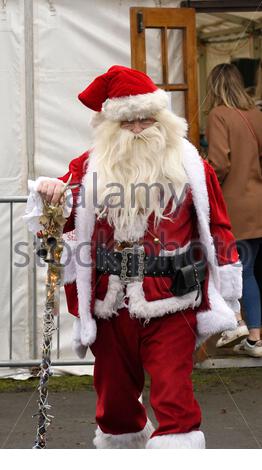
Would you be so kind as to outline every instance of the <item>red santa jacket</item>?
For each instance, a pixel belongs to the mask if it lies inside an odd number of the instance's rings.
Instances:
[[[125,293],[117,275],[97,277],[95,265],[97,241],[101,230],[109,235],[107,242],[110,246],[114,234],[106,221],[97,222],[94,212],[93,201],[85,200],[85,204],[78,204],[79,197],[78,188],[73,190],[74,203],[72,212],[65,227],[66,233],[75,230],[76,238],[73,255],[65,270],[65,288],[69,312],[76,316],[74,327],[74,348],[80,357],[84,356],[87,346],[96,339],[96,322],[94,317],[108,318],[114,314],[114,306],[117,296],[122,293],[128,301],[130,315],[146,319],[189,308],[195,308],[197,314],[198,344],[213,334],[236,327],[235,311],[239,310],[238,300],[242,294],[242,267],[240,263],[225,204],[218,180],[212,167],[200,157],[195,147],[183,138],[183,163],[189,182],[189,187],[185,198],[176,212],[172,214],[174,222],[162,221],[157,232],[153,228],[152,219],[148,224],[148,229],[144,235],[145,247],[149,246],[157,256],[162,249],[162,244],[153,244],[153,238],[160,238],[164,232],[164,255],[173,255],[179,247],[179,252],[185,250],[192,240],[198,240],[205,249],[208,265],[208,274],[202,290],[202,294],[197,301],[195,291],[176,298],[170,291],[171,279],[146,277],[143,281],[128,284]],[[81,183],[85,188],[92,180],[96,162],[88,152],[70,162],[68,173],[60,179],[66,181],[71,173],[73,183]],[[174,247],[174,236],[176,243]]]

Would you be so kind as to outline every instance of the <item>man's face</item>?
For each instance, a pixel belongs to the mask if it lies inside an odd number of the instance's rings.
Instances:
[[[123,129],[129,130],[135,134],[138,134],[149,127],[153,125],[156,121],[154,118],[145,118],[147,119],[142,119],[130,121],[121,121],[120,126]]]

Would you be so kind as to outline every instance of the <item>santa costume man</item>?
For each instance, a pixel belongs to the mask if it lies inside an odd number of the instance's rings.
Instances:
[[[123,66],[114,66],[97,78],[78,96],[82,103],[95,112],[93,148],[70,163],[68,173],[60,179],[41,178],[37,183],[37,191],[45,199],[53,204],[58,201],[66,180],[72,175],[73,210],[66,223],[65,231],[75,230],[76,244],[65,263],[65,287],[69,312],[74,315],[73,344],[78,356],[84,359],[88,346],[95,356],[94,383],[97,394],[96,420],[98,425],[94,442],[96,448],[205,448],[204,433],[200,430],[201,412],[193,394],[191,378],[193,363],[192,355],[196,347],[212,335],[236,327],[235,313],[239,312],[239,300],[242,290],[241,266],[221,190],[216,176],[211,166],[200,157],[197,150],[186,138],[187,122],[168,110],[168,97],[165,91],[158,89],[146,74]],[[159,427],[154,429],[139,398],[144,387],[144,370],[151,376],[150,401]]]

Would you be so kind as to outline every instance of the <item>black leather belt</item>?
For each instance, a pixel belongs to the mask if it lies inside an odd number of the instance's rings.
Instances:
[[[176,295],[180,295],[200,288],[200,283],[205,280],[206,270],[206,264],[205,260],[197,261],[194,260],[190,249],[183,253],[172,256],[158,256],[146,255],[143,251],[143,247],[137,247],[137,252],[132,248],[125,248],[122,252],[110,251],[102,247],[97,247],[96,266],[98,273],[103,274],[112,274],[119,275],[121,280],[125,283],[135,280],[142,280],[144,276],[160,277],[165,276],[172,277],[174,281],[171,291]]]

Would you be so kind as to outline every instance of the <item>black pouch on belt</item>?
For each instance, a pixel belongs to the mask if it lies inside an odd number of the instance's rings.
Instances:
[[[201,282],[205,280],[206,274],[206,263],[202,261],[198,261],[198,262],[182,267],[175,271],[173,277],[173,281],[171,291],[175,296],[181,296],[193,291],[197,291],[196,301],[199,296],[201,288]]]

